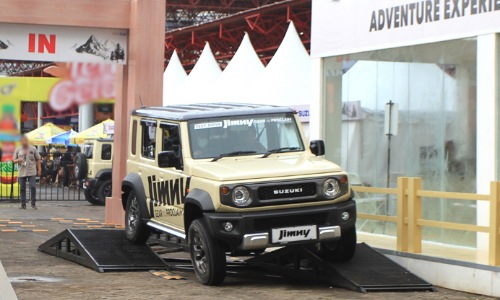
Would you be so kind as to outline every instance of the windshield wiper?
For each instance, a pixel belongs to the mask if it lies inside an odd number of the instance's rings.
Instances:
[[[257,152],[255,151],[236,151],[232,152],[220,154],[219,156],[213,158],[212,162],[218,161],[220,159],[224,157],[230,157],[243,155],[254,154]]]
[[[271,154],[285,152],[296,150],[299,150],[299,147],[281,147],[283,148],[278,148],[270,150],[260,158],[266,158],[270,156]]]

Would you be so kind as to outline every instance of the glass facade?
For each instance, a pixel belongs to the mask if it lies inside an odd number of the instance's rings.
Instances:
[[[354,54],[347,56],[324,58],[323,63],[324,76],[323,117],[326,126],[323,134],[327,148],[327,158],[338,163],[350,173],[351,183],[366,186],[395,187],[399,176],[416,176],[422,178],[424,189],[431,190],[475,193],[476,189],[476,57],[477,43],[475,38],[465,39]],[[423,206],[424,219],[476,224],[476,202],[433,199],[424,199]],[[424,228],[423,237],[427,240],[475,247],[476,237],[475,233]],[[381,195],[357,195],[358,209],[363,212],[395,215],[395,199]],[[394,235],[396,226],[379,222],[362,220],[358,224],[358,230]],[[386,116],[386,104],[393,103],[392,110],[397,110],[389,122]],[[391,123],[393,135],[389,139],[386,123]]]

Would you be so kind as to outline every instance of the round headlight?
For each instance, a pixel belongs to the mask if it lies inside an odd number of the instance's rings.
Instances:
[[[324,183],[323,192],[324,190],[324,195],[328,198],[332,198],[336,196],[340,193],[340,187],[338,181],[335,179],[327,179]]]
[[[241,186],[238,186],[233,189],[232,196],[232,200],[235,205],[243,207],[243,206],[247,206],[251,203],[251,199],[249,190],[245,187]]]

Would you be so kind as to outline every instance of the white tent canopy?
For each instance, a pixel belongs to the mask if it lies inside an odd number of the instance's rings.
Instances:
[[[176,99],[183,92],[182,88],[187,79],[187,75],[183,67],[176,51],[174,51],[171,57],[168,65],[166,69],[163,76],[163,93],[164,105],[171,104],[168,100],[172,99]]]
[[[187,76],[175,51],[164,74],[164,104],[200,103],[205,102],[236,102],[267,103],[284,106],[294,106],[308,104],[312,101],[311,62],[309,55],[303,45],[293,23],[291,22],[282,43],[267,67],[264,67],[253,46],[247,33],[245,35],[236,53],[223,72],[221,70],[211,50],[210,46],[207,42],[205,47],[191,73]]]

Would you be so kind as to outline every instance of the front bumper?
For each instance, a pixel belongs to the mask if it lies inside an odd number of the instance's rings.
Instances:
[[[210,232],[213,237],[226,243],[235,249],[243,250],[262,249],[274,246],[282,246],[286,243],[272,243],[272,232],[274,229],[313,225],[316,225],[317,230],[315,239],[290,242],[285,244],[298,244],[315,243],[321,241],[329,241],[341,238],[341,233],[353,227],[356,221],[356,207],[354,201],[349,200],[343,202],[327,205],[300,208],[244,213],[205,213],[204,218]],[[224,224],[229,221],[233,227],[231,231],[225,231]],[[345,211],[350,215],[346,221],[342,219],[342,215]]]

